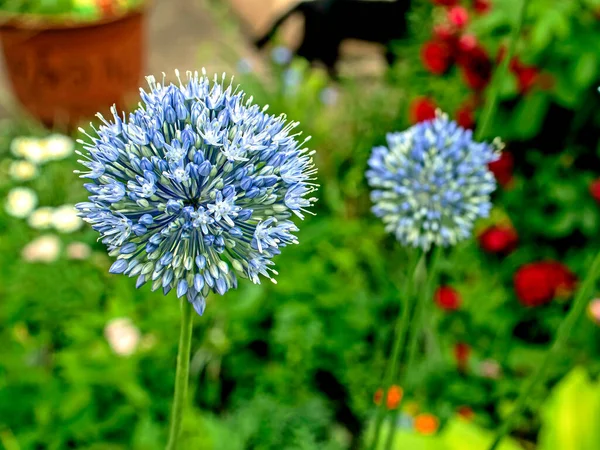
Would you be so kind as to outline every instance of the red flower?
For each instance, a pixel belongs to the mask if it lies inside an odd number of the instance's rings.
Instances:
[[[600,178],[591,183],[589,188],[592,196],[600,205]]]
[[[448,69],[452,61],[452,54],[450,46],[447,43],[439,41],[428,41],[423,46],[421,50],[421,58],[425,68],[433,74],[440,75],[444,74]]]
[[[461,6],[452,6],[447,12],[447,18],[450,23],[459,29],[463,29],[468,23],[469,19],[469,14],[467,9]]]
[[[400,404],[402,400],[403,396],[403,389],[396,385],[391,385],[387,393],[386,406],[389,410],[396,409]],[[380,404],[383,395],[383,391],[380,387],[376,392],[374,396],[374,403],[378,405]]]
[[[463,405],[464,406],[459,406],[457,409],[457,413],[460,417],[469,422],[473,420],[475,416],[475,414],[473,410],[469,406]]]
[[[506,188],[512,183],[513,177],[514,160],[512,154],[506,151],[501,153],[499,160],[489,163],[488,167],[494,175],[497,181],[502,187]]]
[[[548,261],[528,264],[524,265],[515,273],[514,280],[514,285],[515,291],[519,300],[524,306],[531,307],[540,306],[548,303],[558,296],[564,296],[571,293],[574,289],[577,280],[574,274],[565,266],[558,262]]]
[[[438,307],[446,311],[454,311],[459,309],[462,302],[460,295],[456,290],[449,286],[441,286],[436,289],[434,296],[434,300]]]
[[[508,226],[495,225],[488,228],[478,236],[478,240],[481,247],[485,252],[496,254],[507,254],[511,252],[515,249],[518,242],[518,236],[516,232],[512,227]]]
[[[438,5],[439,6],[444,6],[448,7],[457,5],[458,4],[460,0],[432,0],[434,4]]]
[[[468,58],[468,53],[474,50],[478,45],[477,37],[472,34],[464,34],[459,38],[458,43],[458,48],[461,53],[466,53]]]
[[[467,344],[462,342],[458,342],[454,347],[454,355],[457,362],[458,370],[462,372],[466,371],[468,360],[470,356],[471,350],[470,346]]]
[[[521,94],[525,94],[535,85],[538,80],[539,74],[539,70],[534,66],[524,68],[517,73],[517,77],[519,90]]]
[[[409,118],[411,123],[414,124],[428,120],[433,120],[436,116],[436,110],[437,106],[434,101],[428,98],[424,97],[418,97],[412,101],[409,110]]]
[[[463,104],[456,112],[456,122],[462,127],[466,129],[473,129],[474,125],[475,125],[475,121],[472,108],[470,104]]]
[[[476,46],[476,47],[467,52],[461,54],[458,62],[461,66],[464,79],[468,86],[477,91],[482,90],[490,83],[492,72],[492,63],[487,52],[480,46]]]
[[[540,263],[548,273],[554,288],[554,297],[567,298],[574,292],[577,282],[577,277],[566,266],[559,262],[555,261],[548,261]]]
[[[473,0],[473,7],[475,11],[479,14],[484,14],[488,13],[491,9],[492,5],[490,0]]]
[[[435,38],[441,41],[452,41],[455,37],[455,30],[447,24],[439,24],[434,26],[433,30],[433,34]]]

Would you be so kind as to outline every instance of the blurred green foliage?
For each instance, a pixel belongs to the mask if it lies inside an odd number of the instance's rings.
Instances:
[[[445,109],[453,113],[468,93],[456,73],[442,79],[424,74],[417,52],[425,37],[423,31],[398,48],[403,58],[385,80],[364,82],[346,78],[333,85],[322,72],[295,60],[289,68],[273,66],[267,80],[251,72],[237,78],[258,103],[270,103],[270,112],[286,112],[312,138],[321,186],[316,216],[307,218],[300,228],[300,245],[289,248],[277,259],[278,285],[241,283],[237,291],[209,299],[205,316],[194,321],[190,408],[184,426],[184,448],[243,449],[355,449],[374,412],[373,396],[380,383],[399,306],[398,292],[406,280],[409,254],[384,233],[382,224],[372,216],[364,172],[371,147],[383,143],[387,132],[407,127],[409,102],[418,95],[433,95]],[[510,220],[521,238],[517,250],[505,258],[483,253],[474,239],[445,254],[439,282],[453,286],[464,300],[458,312],[445,312],[430,304],[428,332],[422,345],[431,351],[408,371],[415,391],[405,392],[407,413],[428,412],[440,417],[440,433],[425,437],[406,427],[398,434],[397,449],[484,449],[491,438],[490,431],[509,410],[523,380],[536,366],[570,304],[567,300],[528,310],[517,301],[512,284],[513,274],[521,264],[548,258],[559,259],[581,278],[600,245],[600,207],[588,193],[589,182],[598,176],[599,65],[591,62],[598,56],[598,22],[588,18],[594,2],[532,1],[526,36],[518,51],[556,78],[555,88],[518,97],[508,84],[492,131],[505,139],[516,160],[513,187],[497,192],[493,216],[479,227]],[[164,446],[173,385],[179,318],[177,298],[135,289],[131,279],[107,274],[110,260],[90,229],[62,236],[63,252],[55,263],[27,263],[21,257],[22,248],[40,233],[0,209],[0,443],[7,449],[155,450]],[[551,384],[534,392],[528,413],[518,424],[514,440],[506,441],[503,449],[531,448],[541,427],[540,449],[592,449],[597,436],[596,422],[573,419],[598,413],[598,386],[587,378],[600,374],[600,328],[588,319],[581,321],[567,351],[552,369]],[[56,206],[86,197],[73,171],[76,157],[43,166],[39,179],[20,183],[37,191],[42,206]],[[105,338],[105,326],[116,317],[129,317],[141,333],[140,343],[132,356],[118,356]],[[510,0],[472,24],[483,40],[498,47],[505,37],[512,4]],[[11,137],[32,132],[4,125],[0,143],[0,199],[16,184],[8,175]],[[67,258],[63,247],[75,240],[93,247],[92,257],[80,262]],[[431,6],[418,6],[413,19],[424,30],[431,30]],[[471,348],[465,370],[458,370],[454,349],[459,342]],[[536,413],[547,393],[576,364],[582,366],[557,385],[542,415]],[[457,410],[467,407],[475,414],[468,420],[457,417]],[[484,370],[491,361],[500,368],[495,374]]]

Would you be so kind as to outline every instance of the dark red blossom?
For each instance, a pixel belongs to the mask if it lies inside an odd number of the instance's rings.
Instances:
[[[482,233],[478,237],[478,241],[481,248],[488,253],[505,255],[511,252],[515,249],[518,242],[518,235],[513,227],[505,225],[494,225],[489,227]]]
[[[488,164],[490,170],[494,175],[497,181],[502,187],[507,188],[511,184],[513,179],[514,159],[511,153],[507,151],[503,151],[500,156],[498,160]]]
[[[466,371],[471,351],[471,349],[469,345],[463,342],[458,342],[454,347],[454,354],[457,364],[459,371],[464,372]]]
[[[491,11],[492,5],[491,0],[473,0],[473,8],[477,14],[485,14]]]
[[[600,205],[600,178],[592,182],[589,187],[592,196]]]
[[[464,103],[456,112],[456,122],[462,127],[466,129],[473,129],[475,124],[474,113],[473,109],[470,103]]]
[[[426,97],[418,97],[412,101],[409,110],[409,119],[412,124],[414,124],[428,120],[435,119],[437,106],[434,101]]]
[[[449,286],[441,286],[436,289],[434,296],[434,300],[437,306],[443,310],[448,311],[454,311],[459,309],[462,302],[460,294],[453,288]]]
[[[492,62],[486,50],[479,45],[478,45],[469,51],[461,53],[458,60],[458,63],[461,67],[465,81],[470,88],[476,91],[483,90],[490,82],[492,74]]]
[[[514,274],[514,286],[517,297],[522,304],[527,307],[534,307],[543,305],[548,303],[557,297],[565,297],[571,294],[575,288],[577,280],[576,276],[564,265],[555,261],[544,261],[524,265]]]
[[[452,62],[452,53],[451,48],[446,42],[440,41],[428,41],[421,47],[421,58],[425,68],[433,74],[440,75],[444,74],[450,66]]]

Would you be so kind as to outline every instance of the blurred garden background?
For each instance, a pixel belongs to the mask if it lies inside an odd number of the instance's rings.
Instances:
[[[302,223],[298,244],[277,257],[278,283],[242,283],[224,296],[210,296],[205,315],[194,320],[189,405],[185,418],[182,448],[226,450],[259,449],[359,449],[380,402],[391,412],[384,426],[398,428],[395,449],[487,450],[495,430],[510,411],[524,381],[540,363],[600,247],[600,0],[530,0],[507,76],[497,80],[498,106],[484,139],[501,138],[505,145],[501,158],[490,166],[499,184],[491,216],[477,224],[475,237],[444,253],[434,295],[428,298],[428,314],[416,364],[403,370],[405,383],[382,397],[381,384],[410,263],[409,256],[372,213],[365,173],[372,148],[385,143],[386,134],[434,117],[438,107],[465,128],[478,129],[495,70],[503,61],[522,0],[405,0],[406,13],[391,20],[366,6],[360,17],[321,15],[316,25],[306,7],[291,15],[260,50],[255,44],[297,2],[278,0],[0,0],[0,33],[4,54],[0,74],[2,107],[0,133],[0,449],[152,450],[164,448],[172,397],[179,328],[179,301],[107,272],[112,262],[95,233],[77,217],[73,205],[87,198],[78,175],[79,124],[89,129],[90,110],[106,112],[111,103],[133,108],[145,74],[175,80],[174,69],[229,73],[258,104],[270,104],[269,112],[287,114],[312,141],[320,186],[315,214]],[[511,435],[500,448],[506,450],[600,450],[600,286],[594,286],[585,315],[577,323],[568,343],[549,369],[549,381],[536,387]],[[341,50],[332,63],[328,49],[334,42]],[[368,30],[381,30],[368,40]]]

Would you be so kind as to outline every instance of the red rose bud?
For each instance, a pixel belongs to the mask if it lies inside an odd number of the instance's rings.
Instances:
[[[577,278],[567,267],[560,263],[552,261],[527,264],[518,269],[514,276],[514,286],[517,297],[522,304],[527,307],[534,307],[543,305],[548,303],[558,296],[563,297],[572,293],[575,288]]]
[[[600,205],[600,178],[591,183],[589,188],[592,196]]]
[[[473,0],[473,7],[477,14],[485,14],[491,11],[492,6],[491,1],[492,0]]]
[[[470,356],[471,350],[470,346],[465,343],[461,342],[454,345],[454,355],[457,362],[458,370],[465,373],[467,367],[468,361]]]
[[[421,49],[421,59],[426,69],[433,74],[440,75],[444,74],[450,66],[452,62],[452,54],[450,46],[447,43],[439,41],[429,41],[424,44]]]
[[[412,101],[409,110],[409,118],[411,123],[414,124],[425,121],[434,119],[436,116],[436,112],[437,106],[434,101],[428,98],[424,97],[418,97]]]
[[[459,29],[463,29],[467,25],[469,21],[469,14],[466,8],[459,6],[455,6],[450,8],[447,12],[447,17],[449,22],[453,25]]]
[[[512,154],[504,150],[497,161],[491,162],[488,166],[490,170],[494,175],[497,181],[502,187],[506,188],[512,183],[513,177],[514,160]]]
[[[477,46],[469,51],[461,54],[458,62],[461,67],[464,80],[470,88],[477,91],[483,90],[490,82],[492,73],[492,63],[486,51],[481,46]]]
[[[456,290],[449,286],[441,286],[437,288],[434,294],[434,300],[438,307],[446,311],[454,311],[459,309],[462,302],[460,295]]]
[[[475,121],[472,107],[468,104],[465,104],[458,109],[456,113],[456,122],[462,127],[466,129],[474,129]]]
[[[515,249],[518,242],[518,236],[516,232],[512,227],[508,226],[495,225],[488,228],[478,236],[479,245],[486,252],[494,254],[500,254],[507,255]]]

